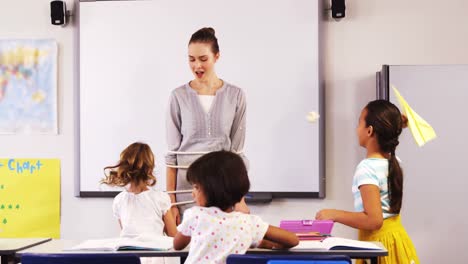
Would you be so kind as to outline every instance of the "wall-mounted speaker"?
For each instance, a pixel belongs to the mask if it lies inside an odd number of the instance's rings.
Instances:
[[[51,23],[54,25],[65,25],[67,22],[67,16],[66,3],[63,1],[57,0],[53,0],[55,1],[51,1],[50,5],[51,13]]]
[[[335,18],[344,18],[345,16],[345,8],[346,10],[345,4],[345,0],[331,0],[332,4],[331,7],[332,13],[332,17]]]

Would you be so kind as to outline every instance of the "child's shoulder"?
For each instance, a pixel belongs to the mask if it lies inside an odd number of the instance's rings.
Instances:
[[[170,200],[170,198],[168,194],[166,192],[154,189],[149,189],[149,190],[145,192],[145,194],[153,199],[158,200],[162,200],[167,201],[165,200]]]
[[[131,196],[136,197],[148,197],[152,199],[164,199],[162,200],[170,199],[169,195],[165,192],[161,191],[150,188],[148,190],[138,193],[133,193],[125,190],[119,193],[114,199],[118,200],[122,200],[127,199]]]
[[[225,221],[238,221],[243,223],[248,221],[255,222],[261,220],[259,216],[237,212],[225,212],[220,209],[216,207],[207,207],[193,206],[185,211],[184,216],[185,217],[187,216],[199,218],[217,218],[221,219]]]
[[[129,192],[126,190],[124,190],[122,191],[115,196],[115,199],[120,198],[127,196]]]
[[[187,209],[184,213],[184,219],[187,215],[188,216],[196,218],[231,218],[233,213],[229,213],[223,212],[220,208],[216,207],[210,207],[192,206],[191,208]]]
[[[184,212],[184,218],[186,214],[191,215],[215,215],[221,212],[222,212],[219,208],[213,207],[203,207],[195,205],[191,207]]]
[[[126,200],[128,196],[128,192],[125,190],[117,194],[114,198],[114,204],[116,203],[120,203],[125,200]]]
[[[366,158],[362,160],[361,160],[359,164],[358,163],[357,168],[365,168],[372,169],[376,167],[384,166],[388,166],[388,160],[384,158]]]
[[[362,181],[370,178],[374,180],[373,181],[386,178],[388,174],[388,160],[381,158],[366,158],[360,162],[356,168],[354,177],[358,182],[362,183]]]

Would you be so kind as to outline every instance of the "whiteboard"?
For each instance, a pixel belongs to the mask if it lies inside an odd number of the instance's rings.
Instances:
[[[307,122],[306,113],[313,111],[321,113],[321,91],[319,86],[318,1],[302,0],[256,0],[217,1],[213,0],[185,1],[162,0],[158,1],[105,1],[79,2],[79,165],[77,193],[82,196],[97,196],[114,189],[98,184],[103,175],[103,167],[117,163],[121,150],[135,141],[143,141],[150,145],[156,157],[156,173],[158,188],[165,190],[165,172],[164,157],[167,151],[165,129],[165,121],[170,91],[193,79],[188,63],[187,45],[191,34],[204,26],[214,27],[219,42],[221,55],[216,65],[216,72],[220,78],[245,90],[247,101],[247,117],[245,153],[250,162],[251,192],[272,192],[278,195],[320,197],[324,196],[323,169],[324,164],[323,141],[323,118],[318,122]]]
[[[402,161],[401,163],[404,175],[404,188],[402,208],[402,221],[418,252],[430,253],[419,257],[421,263],[447,263],[447,256],[451,256],[462,261],[468,259],[468,253],[465,248],[468,243],[468,229],[466,222],[468,215],[466,211],[466,189],[468,185],[468,179],[466,172],[468,141],[464,138],[468,127],[466,120],[466,100],[468,96],[468,65],[390,65],[384,67],[384,75],[388,83],[395,86],[411,107],[434,128],[437,138],[427,143],[422,147],[418,147],[408,128],[403,130],[396,153]],[[389,89],[389,85],[385,84],[382,88],[388,96],[387,98],[401,108],[393,92]],[[437,235],[437,239],[428,239],[428,230],[443,230],[443,234],[456,234],[454,235]]]

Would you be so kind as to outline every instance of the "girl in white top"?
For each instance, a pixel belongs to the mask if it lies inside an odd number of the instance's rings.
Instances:
[[[122,151],[118,164],[113,166],[109,166],[104,169],[106,176],[101,182],[113,186],[125,187],[126,190],[118,194],[113,201],[113,211],[114,215],[118,220],[121,227],[120,237],[142,237],[161,236],[165,233],[169,236],[173,237],[177,232],[174,218],[170,210],[171,204],[168,194],[149,188],[155,185],[156,179],[153,174],[154,166],[154,156],[150,148],[147,144],[137,142],[132,144]],[[158,262],[157,259],[146,259],[142,262],[149,263],[153,263]]]
[[[174,239],[174,249],[179,250],[184,248],[190,243],[189,254],[184,264],[197,263],[215,263],[219,264],[226,263],[226,258],[231,254],[244,254],[250,247],[281,248],[289,248],[298,244],[298,238],[294,233],[269,225],[257,216],[234,211],[234,205],[240,201],[248,191],[250,186],[246,168],[241,157],[233,152],[223,151],[216,151],[204,155],[191,164],[187,172],[187,179],[193,186],[192,194],[197,205],[186,210],[181,224],[177,227],[178,231]]]

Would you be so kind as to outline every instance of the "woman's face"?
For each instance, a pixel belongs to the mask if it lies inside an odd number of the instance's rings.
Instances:
[[[208,80],[209,77],[213,75],[214,71],[214,66],[216,62],[219,57],[219,52],[218,54],[214,54],[211,49],[211,43],[206,43],[197,42],[189,44],[188,49],[189,65],[196,79],[201,81]]]

